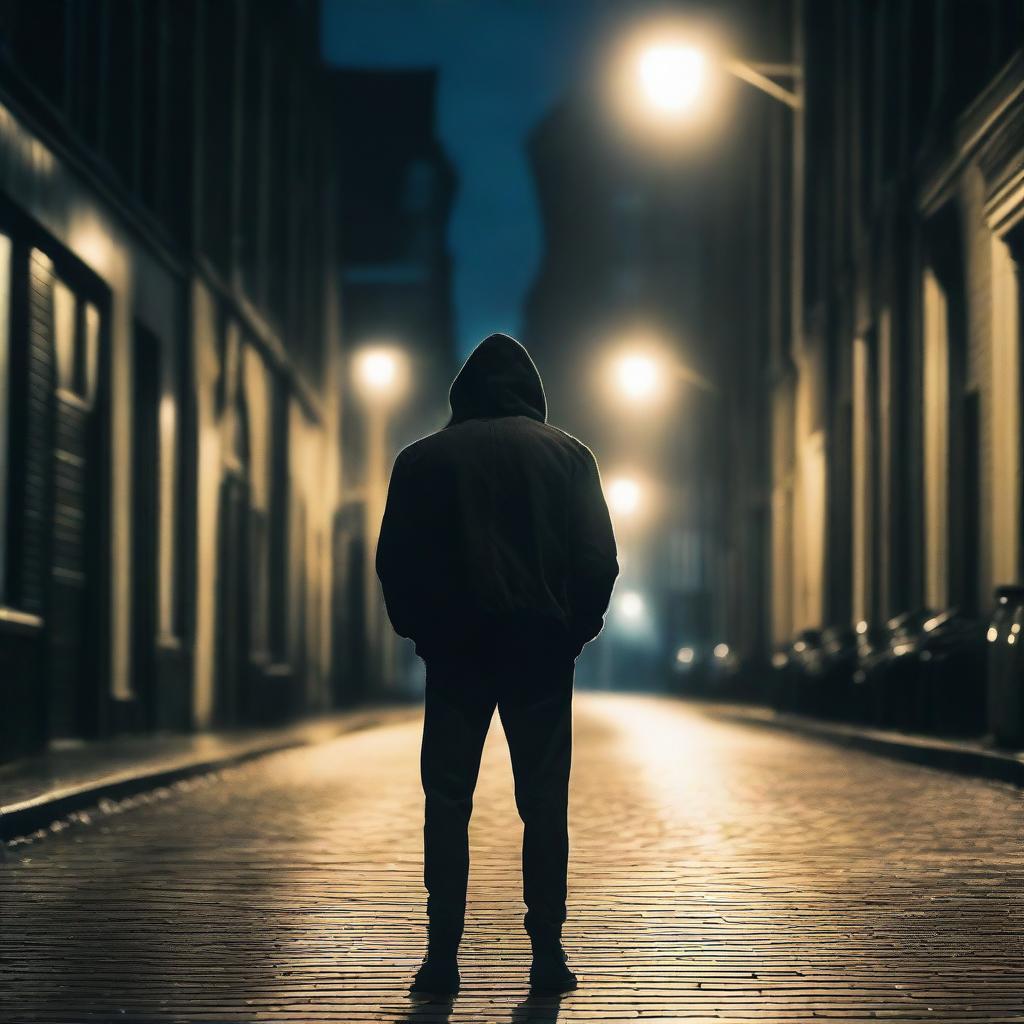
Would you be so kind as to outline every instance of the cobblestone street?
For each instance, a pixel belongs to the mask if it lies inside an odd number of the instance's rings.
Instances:
[[[0,893],[0,1020],[17,1021],[422,1021],[485,1022],[772,1020],[1024,1021],[1024,857],[1021,795],[1009,787],[944,774],[750,726],[725,723],[670,699],[579,694],[572,811],[572,868],[566,946],[582,987],[562,1000],[527,998],[528,946],[520,926],[519,839],[507,751],[496,719],[492,725],[476,800],[469,920],[461,958],[463,990],[453,1004],[412,1004],[404,991],[424,949],[417,720],[400,720],[313,747],[280,753],[175,788],[145,803],[7,850]]]

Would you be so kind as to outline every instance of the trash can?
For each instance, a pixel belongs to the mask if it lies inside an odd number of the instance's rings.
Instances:
[[[988,730],[997,743],[1005,746],[1024,747],[1024,656],[1021,649],[1024,642],[1024,586],[1020,585],[999,586],[995,591],[996,607],[987,632],[988,648],[987,668],[988,680]]]

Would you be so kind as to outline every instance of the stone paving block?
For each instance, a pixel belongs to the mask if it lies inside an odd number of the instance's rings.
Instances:
[[[423,952],[424,924],[421,864],[422,794],[418,785],[419,723],[400,722],[268,757],[169,788],[164,795],[7,849],[0,876],[0,1021],[293,1022],[498,1022],[901,1021],[1024,1022],[1024,801],[1013,787],[941,773],[750,726],[708,718],[678,702],[652,697],[580,694],[570,822],[573,854],[566,942],[582,988],[559,1001],[531,999],[527,994],[528,946],[521,925],[519,838],[507,749],[495,722],[485,752],[472,829],[473,861],[467,933],[462,952],[463,990],[451,1004],[413,1004],[404,990]]]

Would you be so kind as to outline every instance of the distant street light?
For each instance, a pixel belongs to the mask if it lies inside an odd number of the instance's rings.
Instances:
[[[655,405],[676,381],[685,381],[711,393],[717,393],[717,387],[705,377],[682,362],[661,351],[664,346],[655,346],[648,344],[645,337],[639,342],[631,342],[610,361],[610,380],[614,392],[633,406],[646,408]]]
[[[366,628],[371,647],[368,653],[370,662],[386,686],[390,682],[394,665],[394,643],[384,617],[374,569],[374,558],[387,496],[388,467],[391,459],[388,444],[388,419],[394,405],[404,392],[408,375],[408,358],[395,346],[373,344],[358,350],[353,356],[352,377],[355,388],[366,407],[365,524],[366,539],[364,576]]]
[[[355,381],[364,398],[373,400],[392,399],[398,396],[404,383],[405,357],[394,348],[374,346],[365,348],[356,353],[354,361],[354,375]]]
[[[638,510],[641,500],[641,490],[639,485],[635,480],[628,478],[617,478],[610,483],[608,490],[609,504],[614,515],[627,517],[634,515]]]
[[[625,618],[634,621],[639,619],[643,616],[645,609],[645,604],[642,596],[638,593],[634,591],[628,591],[622,594],[618,601],[619,609]]]
[[[660,382],[657,362],[652,356],[644,354],[628,354],[621,357],[616,364],[616,377],[620,392],[630,400],[639,403],[649,400],[657,394]]]

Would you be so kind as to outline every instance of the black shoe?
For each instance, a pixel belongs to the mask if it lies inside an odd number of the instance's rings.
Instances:
[[[433,953],[429,951],[409,988],[410,994],[420,996],[454,996],[459,990],[461,980],[455,954],[445,954]]]
[[[547,943],[543,945],[533,944],[533,959],[530,972],[531,995],[554,995],[571,991],[578,986],[578,978],[568,967],[564,950],[559,941],[552,944]]]

